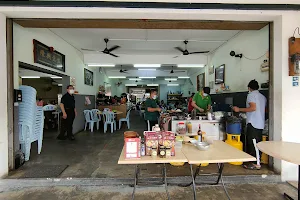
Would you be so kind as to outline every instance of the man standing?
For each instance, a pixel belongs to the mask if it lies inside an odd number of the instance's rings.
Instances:
[[[249,93],[247,97],[246,108],[233,107],[234,112],[246,112],[247,118],[246,149],[247,153],[248,153],[253,156],[256,157],[256,151],[253,142],[253,138],[254,140],[255,138],[257,143],[261,141],[262,139],[262,133],[264,128],[265,120],[265,116],[266,98],[258,91],[259,87],[258,82],[255,80],[251,80],[248,85],[248,87]],[[244,168],[248,169],[257,170],[261,168],[261,166],[251,162],[252,163],[243,164]]]
[[[204,87],[200,92],[194,95],[192,102],[192,104],[191,104],[197,111],[198,112],[204,113],[210,110],[211,108],[211,97],[209,96],[210,92],[210,88],[208,87]]]
[[[72,130],[73,130],[73,122],[77,114],[75,106],[75,100],[73,95],[74,93],[74,88],[72,85],[68,85],[67,88],[67,93],[62,96],[60,105],[63,116],[62,117],[61,129],[60,133],[57,138],[57,139],[61,140],[65,140],[66,139],[65,134],[66,131],[67,133],[67,138],[70,140],[75,140]]]
[[[159,112],[161,112],[161,108],[159,108],[156,102],[157,95],[157,91],[153,89],[152,89],[150,93],[150,97],[146,99],[145,104],[146,108],[145,109],[145,120],[147,120],[147,130],[152,129],[152,125],[153,126],[158,123]],[[149,120],[149,125],[148,123]]]

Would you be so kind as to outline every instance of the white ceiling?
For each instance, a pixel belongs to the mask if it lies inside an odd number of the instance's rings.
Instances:
[[[161,54],[166,55],[178,55],[181,53],[173,48],[179,46],[184,48],[183,40],[189,40],[188,49],[190,52],[195,51],[213,51],[240,31],[233,30],[179,30],[153,29],[73,29],[56,28],[50,30],[78,49],[84,48],[98,50],[103,50],[105,46],[104,38],[109,38],[108,48],[116,44],[122,47],[115,51],[116,54],[125,54],[130,55],[134,54],[143,55]],[[83,51],[83,53],[87,54],[92,52]]]

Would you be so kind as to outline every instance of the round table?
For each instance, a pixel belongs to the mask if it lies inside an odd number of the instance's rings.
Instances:
[[[298,166],[298,200],[300,200],[300,158],[298,154],[296,153],[300,151],[300,143],[296,143],[279,141],[265,141],[257,144],[258,149],[263,152],[275,158],[299,165]],[[284,193],[284,197],[291,200],[292,198],[288,194]]]

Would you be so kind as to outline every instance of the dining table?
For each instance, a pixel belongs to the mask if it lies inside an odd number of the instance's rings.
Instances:
[[[300,158],[297,152],[299,152],[300,150],[300,143],[289,142],[279,141],[262,141],[264,142],[259,142],[257,145],[258,149],[264,153],[275,158],[289,162],[298,165],[298,200],[300,200]],[[284,196],[286,199],[293,200],[291,196],[284,192]]]

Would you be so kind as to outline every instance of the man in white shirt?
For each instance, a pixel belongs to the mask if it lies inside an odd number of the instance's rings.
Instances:
[[[246,112],[247,118],[247,124],[246,147],[246,152],[255,157],[256,157],[256,153],[254,145],[252,140],[255,139],[257,143],[261,141],[262,139],[262,133],[264,128],[265,120],[265,113],[266,103],[267,101],[265,96],[263,95],[258,91],[259,87],[258,82],[255,80],[251,80],[248,85],[248,87],[249,93],[247,97],[246,108],[233,107],[234,112]],[[257,170],[261,168],[261,166],[253,163],[248,163],[243,165],[245,168],[250,169]]]

